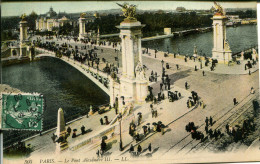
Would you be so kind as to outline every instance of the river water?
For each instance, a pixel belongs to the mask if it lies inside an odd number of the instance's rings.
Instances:
[[[57,125],[56,123],[57,119],[57,112],[60,107],[65,111],[65,117],[66,121],[74,119],[78,117],[86,112],[86,108],[90,105],[98,105],[107,104],[109,101],[109,96],[105,93],[89,79],[77,70],[71,66],[64,62],[60,60],[55,58],[51,58],[47,57],[35,62],[19,64],[15,65],[8,66],[3,68],[3,83],[7,84],[24,92],[35,92],[42,93],[46,99],[46,104],[47,106],[44,112],[44,129],[48,129]]]
[[[148,41],[144,41],[142,42],[142,46],[146,48],[157,49],[160,51],[167,51],[167,45],[169,48],[169,52],[172,53],[177,53],[179,50],[179,53],[185,55],[189,55],[189,56],[193,55],[194,46],[197,46],[198,53],[203,54],[205,53],[206,56],[211,57],[212,55],[211,51],[213,47],[213,33],[211,30],[211,32],[192,34],[185,36],[177,37],[162,39]],[[257,45],[257,26],[255,25],[241,25],[243,26],[233,27],[227,27],[227,39],[230,45],[230,47],[233,53],[239,52],[245,49],[249,48],[253,45]]]

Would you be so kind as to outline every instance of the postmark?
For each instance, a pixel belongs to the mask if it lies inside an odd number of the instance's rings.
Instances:
[[[1,99],[0,97],[1,102],[0,119],[0,128],[3,130],[24,130],[41,131],[43,127],[43,120],[44,100],[43,95],[36,93],[1,93]]]

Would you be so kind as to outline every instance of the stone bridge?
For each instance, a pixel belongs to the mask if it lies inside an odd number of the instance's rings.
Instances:
[[[50,51],[40,48],[36,48],[36,51],[40,52],[40,54],[36,56],[36,60],[37,58],[46,57],[52,57],[57,58],[67,63],[72,66],[76,69],[82,73],[86,76],[100,88],[108,95],[110,96],[109,86],[110,80],[111,82],[111,77],[107,74],[91,67],[85,64],[83,64],[70,58],[61,57],[61,58],[56,57],[54,52]]]

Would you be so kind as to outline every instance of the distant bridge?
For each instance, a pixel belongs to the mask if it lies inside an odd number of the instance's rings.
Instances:
[[[172,33],[179,36],[181,36],[193,33],[206,32],[211,30],[213,28],[211,27],[203,27],[205,28],[199,28],[186,30],[174,32]]]
[[[175,36],[181,36],[193,33],[206,32],[210,31],[211,29],[212,31],[212,27],[202,27],[204,28],[199,28],[186,30],[173,32],[172,34],[166,35],[159,35],[150,37],[142,38],[142,41],[148,41],[152,40],[161,39],[167,38]],[[113,33],[115,34],[110,34],[100,35],[100,38],[105,38],[118,36],[121,34],[119,33]]]

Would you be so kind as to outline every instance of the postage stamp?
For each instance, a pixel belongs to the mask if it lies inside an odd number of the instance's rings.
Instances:
[[[42,130],[43,120],[43,116],[44,102],[43,97],[42,95],[33,93],[33,94],[26,93],[12,94],[6,93],[2,93],[1,96],[1,104],[0,123],[1,121],[0,128],[3,130],[27,130],[40,131]]]

